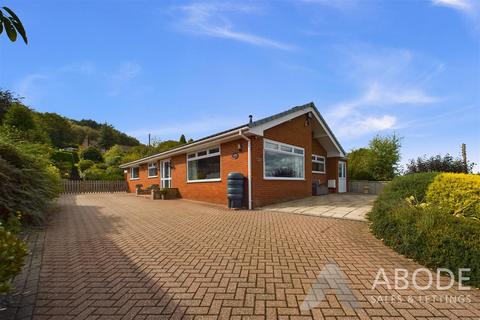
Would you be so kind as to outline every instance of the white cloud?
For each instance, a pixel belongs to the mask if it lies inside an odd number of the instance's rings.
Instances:
[[[227,13],[250,13],[254,11],[254,8],[246,6],[219,4],[197,3],[176,8],[184,14],[181,20],[182,29],[189,32],[214,37],[234,40],[254,45],[284,50],[291,50],[295,48],[294,46],[264,37],[250,33],[238,31],[234,30],[233,24],[227,16]]]
[[[434,5],[450,7],[459,10],[467,12],[469,12],[474,9],[474,6],[473,1],[465,0],[431,0]]]
[[[342,125],[338,126],[335,130],[340,137],[347,137],[351,138],[381,131],[395,128],[397,121],[396,116],[386,115],[378,116],[356,117],[349,119]]]
[[[417,63],[418,58],[413,52],[403,49],[389,49],[361,47],[356,49],[349,48],[345,50],[346,56],[346,67],[344,71],[351,79],[354,85],[360,89],[360,94],[355,98],[337,103],[330,106],[326,114],[329,121],[341,137],[348,138],[353,138],[363,135],[403,127],[406,125],[398,122],[398,118],[393,112],[401,112],[400,107],[418,107],[439,102],[440,98],[427,93],[425,86],[437,75],[446,68],[443,64],[427,60],[426,65]]]

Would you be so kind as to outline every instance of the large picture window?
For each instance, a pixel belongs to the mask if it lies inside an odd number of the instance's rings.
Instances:
[[[148,164],[148,177],[150,178],[159,176],[158,175],[158,169],[156,161]]]
[[[315,173],[325,173],[325,158],[324,156],[312,155],[312,171]]]
[[[130,178],[131,180],[138,179],[139,179],[139,167],[131,167],[131,169],[130,174],[131,172]]]
[[[277,142],[269,140],[264,140],[264,179],[288,179],[297,180],[304,179],[304,149],[302,148]]]
[[[218,147],[203,150],[193,153],[187,155],[187,181],[190,182],[215,181],[220,181],[220,148]]]

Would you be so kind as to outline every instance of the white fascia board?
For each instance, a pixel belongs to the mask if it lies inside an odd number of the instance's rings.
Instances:
[[[346,157],[342,150],[333,137],[331,131],[327,127],[324,122],[317,113],[312,107],[309,107],[304,109],[293,112],[282,117],[278,118],[257,126],[250,128],[248,132],[260,136],[264,136],[264,131],[278,125],[307,113],[310,112],[312,113],[320,124],[337,150],[339,152],[335,154],[331,153],[326,156],[331,157]]]

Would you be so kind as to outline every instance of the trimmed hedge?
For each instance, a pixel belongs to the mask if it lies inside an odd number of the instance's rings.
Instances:
[[[400,253],[432,269],[441,267],[451,269],[455,274],[459,268],[471,268],[469,285],[480,287],[480,222],[476,220],[454,216],[444,209],[434,205],[423,206],[419,205],[426,200],[428,187],[435,179],[438,173],[419,173],[395,178],[382,192],[375,202],[372,211],[368,216],[371,222],[371,230],[376,237],[382,239],[384,243]],[[405,201],[413,195],[414,200]]]
[[[437,176],[429,186],[427,192],[427,201],[429,205],[436,206],[443,209],[449,213],[458,216],[480,219],[480,176],[476,175],[456,173],[442,173]]]

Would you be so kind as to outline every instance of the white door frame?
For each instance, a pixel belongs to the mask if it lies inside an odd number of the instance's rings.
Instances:
[[[346,162],[344,161],[338,161],[338,193],[343,193],[347,191],[347,186],[346,179],[347,181],[346,174]]]
[[[160,163],[160,182],[161,188],[168,188],[172,187],[171,168],[171,160],[169,159],[165,159],[167,160],[162,160]],[[168,174],[166,177],[165,173],[167,169],[168,170]]]

